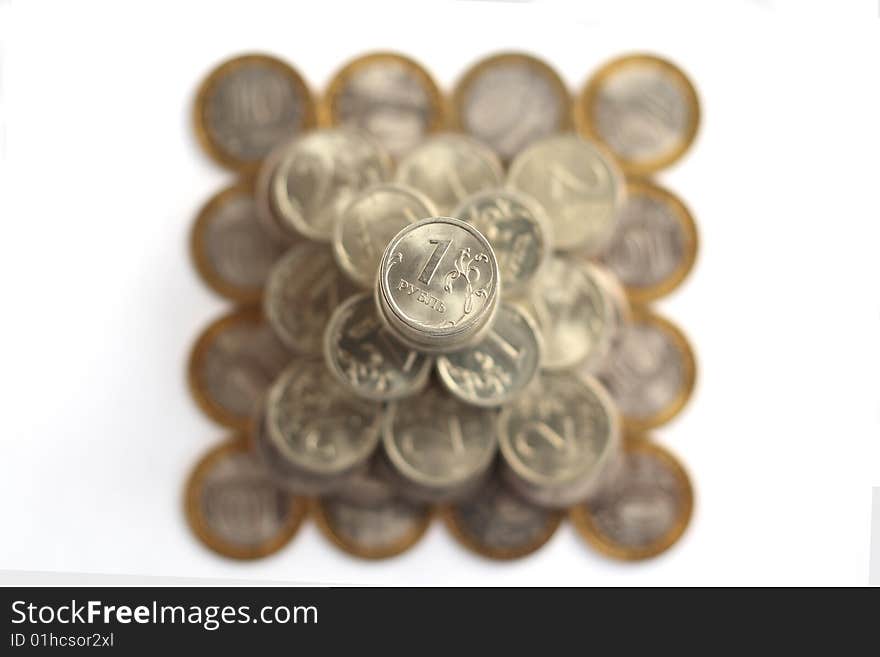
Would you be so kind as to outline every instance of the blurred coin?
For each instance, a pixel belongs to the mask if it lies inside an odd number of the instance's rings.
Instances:
[[[399,555],[415,545],[422,537],[430,524],[432,513],[429,506],[395,498],[371,507],[352,504],[337,497],[326,497],[315,501],[314,514],[318,527],[327,538],[347,553],[367,559],[383,559]]]
[[[504,285],[504,296],[516,296],[523,293],[537,276],[552,248],[552,236],[542,208],[532,199],[511,190],[496,189],[479,193],[466,199],[453,211],[454,216],[475,226],[487,239],[495,251]]]
[[[334,224],[350,201],[364,188],[386,180],[390,176],[391,164],[389,156],[376,142],[365,133],[351,129],[338,128],[314,131],[299,138],[286,149],[273,173],[270,190],[270,199],[278,213],[284,229],[293,231],[311,240],[327,242],[331,241]]]
[[[281,451],[270,435],[266,423],[266,412],[264,404],[264,409],[257,421],[252,436],[254,450],[263,463],[269,475],[277,485],[294,494],[306,496],[315,496],[330,493],[345,487],[349,480],[357,476],[365,467],[338,474],[316,473],[305,470]]]
[[[240,437],[215,447],[202,457],[190,475],[186,485],[185,498],[185,511],[191,529],[204,544],[217,553],[227,557],[239,559],[254,559],[268,556],[285,546],[297,532],[308,509],[306,502],[280,489],[271,481],[262,465],[249,450],[245,440]]]
[[[602,257],[603,262],[625,286],[627,293],[636,304],[650,302],[672,291],[686,278],[695,261],[698,243],[696,226],[688,210],[678,198],[666,189],[647,181],[632,180],[627,183],[627,198],[618,216],[616,229]]]
[[[588,82],[577,101],[576,111],[579,128],[583,133],[604,143],[611,151],[628,174],[637,175],[650,174],[675,162],[686,152],[696,136],[700,118],[700,110],[696,92],[686,75],[671,62],[651,55],[629,55],[610,61],[598,70]]]
[[[220,295],[238,302],[258,302],[269,271],[284,251],[284,247],[265,231],[257,219],[252,186],[244,181],[223,190],[211,198],[200,212],[193,229],[191,247],[193,258],[197,268],[204,281]]]
[[[578,370],[591,375],[601,371],[613,351],[622,338],[622,330],[624,325],[632,321],[632,308],[625,290],[615,275],[610,272],[606,267],[597,264],[591,260],[583,260],[577,264],[586,269],[587,273],[603,290],[609,301],[610,311],[605,332],[605,344],[592,355],[579,364]]]
[[[533,320],[520,309],[512,305],[502,304],[487,336],[476,346],[465,350],[439,356],[437,360],[437,369],[440,379],[449,392],[463,401],[479,406],[498,406],[515,398],[530,383],[537,372],[541,359],[541,341],[538,329]]]
[[[190,356],[188,366],[188,377],[190,389],[197,403],[207,415],[223,425],[242,430],[247,429],[259,407],[260,398],[287,363],[291,356],[263,318],[258,308],[244,308],[223,316],[211,323],[197,339]]]
[[[602,552],[616,558],[630,560],[644,559],[658,555],[673,545],[681,536],[689,524],[693,507],[693,489],[686,471],[672,454],[649,440],[637,439],[626,442],[622,463],[616,475],[586,502],[571,508],[570,516],[576,528],[587,541]]]
[[[457,400],[435,386],[431,386],[424,393],[414,397],[389,404],[384,418],[382,439],[385,454],[398,475],[415,488],[412,492],[426,501],[443,501],[451,499],[465,491],[468,485],[482,478],[488,470],[496,450],[496,420],[494,412],[467,405]]]
[[[543,370],[556,370],[569,369],[581,364],[591,367],[604,359],[610,346],[614,325],[614,309],[610,299],[601,283],[583,263],[556,256],[549,259],[539,279],[525,298],[516,301],[537,321],[544,348],[541,364]]]
[[[483,59],[466,72],[457,85],[453,96],[454,118],[459,128],[489,145],[506,161],[537,140],[563,130],[569,129],[571,124],[571,103],[568,89],[557,73],[547,64],[536,58],[522,53],[503,53]]]
[[[472,498],[443,509],[443,518],[448,529],[463,545],[477,553],[492,559],[512,559],[524,557],[538,550],[553,536],[561,521],[561,513],[536,506],[517,496],[499,476],[492,476]]]
[[[593,255],[600,251],[612,234],[616,215],[624,196],[623,180],[614,162],[595,145],[572,133],[568,133],[539,140],[515,157],[508,174],[508,185],[536,199],[546,211],[553,233],[555,248],[566,251],[577,250]]]
[[[686,338],[679,329],[670,322],[644,309],[635,309],[633,315],[633,321],[622,329],[620,341],[610,355],[599,376],[622,414],[624,424],[628,431],[641,431],[661,425],[676,416],[689,400],[695,381],[696,367],[692,351]]]
[[[395,176],[396,181],[421,191],[434,202],[440,215],[448,215],[467,197],[480,191],[499,187],[503,181],[503,170],[497,157],[488,147],[464,135],[447,133],[430,137],[400,161]]]
[[[333,78],[319,106],[321,122],[325,125],[343,125],[362,129],[373,135],[395,159],[405,154],[422,141],[426,134],[441,129],[445,122],[445,103],[442,94],[428,72],[414,60],[396,53],[378,52],[359,57],[345,65]]]
[[[502,474],[517,492],[533,503],[552,508],[563,508],[585,499],[601,480],[602,471],[614,458],[620,443],[620,432],[617,412],[607,394],[597,381],[589,377],[578,377],[571,373],[541,374],[531,388],[502,410],[499,419],[499,443],[502,456]]]
[[[276,448],[293,466],[309,475],[320,476],[340,475],[352,472],[366,463],[378,443],[381,429],[382,409],[380,404],[359,399],[353,396],[336,381],[320,359],[300,358],[291,363],[272,385],[266,399],[266,429]]]
[[[494,317],[500,292],[497,260],[491,246],[475,228],[459,220],[445,217],[437,217],[417,222],[405,228],[389,243],[381,259],[377,295],[387,312],[383,314],[396,330],[396,335],[411,346],[418,346],[424,351],[447,352],[463,348],[479,340]]]
[[[254,194],[257,217],[267,234],[271,235],[276,241],[288,245],[303,239],[289,224],[285,223],[272,194],[272,187],[278,166],[289,149],[291,149],[297,138],[280,143],[265,157],[258,169],[254,185]]]
[[[275,266],[270,274],[264,293],[264,309],[267,319],[278,336],[291,350],[304,355],[318,355],[322,353],[323,336],[331,314],[341,302],[356,292],[355,288],[338,270],[329,247],[303,242],[292,247]]]
[[[432,359],[401,344],[394,338],[379,319],[374,301],[371,295],[364,293],[350,298],[335,310],[329,321],[324,338],[324,356],[330,372],[347,388],[357,396],[378,401],[385,401],[410,396],[422,390],[427,384],[432,364]]]
[[[338,265],[354,282],[367,289],[374,289],[379,261],[386,246],[403,228],[412,223],[436,215],[436,209],[428,198],[416,190],[398,184],[386,183],[368,187],[352,200],[336,222],[333,235],[333,249]]]
[[[244,55],[226,61],[213,70],[200,86],[196,96],[194,112],[196,134],[206,152],[223,166],[249,173],[255,172],[260,162],[277,143],[315,125],[315,111],[312,97],[301,75],[283,61],[266,55]]]

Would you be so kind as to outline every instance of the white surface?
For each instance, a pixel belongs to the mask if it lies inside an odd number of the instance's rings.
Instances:
[[[4,428],[0,435],[0,569],[366,584],[867,584],[872,485],[880,484],[878,358],[880,206],[877,196],[880,109],[878,9],[874,1],[827,8],[757,1],[630,3],[594,12],[591,4],[412,3],[396,8],[380,3],[217,3],[19,2],[0,5],[0,181],[2,324],[0,393]],[[631,50],[655,51],[676,60],[698,85],[705,119],[691,155],[660,179],[683,196],[698,220],[703,249],[690,281],[660,308],[691,335],[700,365],[697,394],[682,417],[656,434],[689,465],[698,493],[695,521],[680,545],[662,558],[640,565],[615,564],[590,552],[568,525],[537,555],[513,564],[489,563],[462,550],[437,523],[418,547],[390,563],[363,563],[335,550],[310,525],[278,556],[251,564],[230,563],[207,552],[189,535],[181,511],[181,488],[192,462],[226,433],[199,414],[184,384],[185,357],[199,329],[226,307],[199,282],[187,254],[188,231],[199,204],[231,178],[199,152],[191,135],[190,106],[195,85],[215,63],[241,51],[262,50],[285,56],[319,89],[348,57],[373,48],[398,49],[423,61],[447,89],[475,58],[499,49],[530,49],[553,63],[574,89],[606,58]]]

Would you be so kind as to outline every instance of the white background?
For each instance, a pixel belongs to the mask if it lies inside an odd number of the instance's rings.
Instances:
[[[590,3],[411,2],[398,6],[375,2],[342,4],[325,0],[298,5],[284,2],[0,2],[0,269],[2,328],[0,344],[0,569],[299,582],[387,584],[867,584],[872,485],[880,484],[878,377],[880,204],[878,200],[880,129],[880,24],[877,3],[726,2]],[[241,51],[264,50],[289,59],[318,90],[347,58],[374,48],[401,50],[421,60],[447,89],[474,59],[498,49],[530,50],[552,62],[574,90],[605,59],[630,50],[650,50],[677,60],[699,87],[704,119],[699,139],[686,159],[660,177],[692,207],[703,239],[697,266],[687,284],[660,308],[690,334],[698,355],[699,387],[686,413],[656,435],[682,457],[693,474],[698,498],[694,522],[682,542],[667,555],[642,565],[616,564],[591,552],[568,525],[538,554],[516,563],[490,563],[461,549],[437,523],[418,547],[391,562],[365,563],[336,551],[309,524],[288,548],[272,558],[246,565],[227,561],[205,550],[188,532],[181,509],[182,485],[193,461],[226,433],[199,414],[184,385],[187,350],[202,327],[227,307],[200,283],[187,256],[188,232],[199,205],[231,178],[202,155],[193,139],[190,116],[193,89],[215,63]]]

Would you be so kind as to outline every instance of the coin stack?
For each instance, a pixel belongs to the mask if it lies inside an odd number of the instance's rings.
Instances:
[[[693,502],[691,480],[677,458],[646,433],[676,417],[690,397],[696,375],[693,355],[683,332],[648,307],[683,282],[694,263],[698,238],[691,214],[677,196],[648,178],[684,155],[696,135],[700,111],[694,87],[676,65],[652,55],[621,56],[600,68],[574,99],[551,66],[525,53],[505,53],[482,59],[463,75],[448,101],[423,66],[400,54],[380,52],[360,57],[340,69],[316,104],[302,76],[279,58],[246,54],[219,65],[202,83],[195,102],[196,133],[207,154],[240,177],[205,204],[192,230],[193,259],[207,285],[238,306],[203,330],[190,355],[189,380],[196,401],[210,417],[237,433],[200,459],[186,485],[186,515],[197,537],[221,555],[245,559],[267,556],[289,543],[310,511],[323,533],[340,548],[367,559],[395,556],[416,544],[437,512],[455,537],[480,555],[507,560],[533,553],[550,539],[566,513],[587,542],[613,558],[641,559],[660,554],[678,540],[689,523]]]

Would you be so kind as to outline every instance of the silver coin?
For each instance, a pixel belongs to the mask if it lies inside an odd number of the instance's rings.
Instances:
[[[245,56],[226,63],[214,71],[202,88],[197,103],[197,126],[215,156],[228,164],[251,165],[258,163],[277,143],[311,126],[314,120],[314,112],[308,91],[297,73],[285,64],[273,58],[261,56]]]
[[[500,186],[503,181],[503,169],[496,155],[483,144],[462,135],[444,134],[431,137],[411,152],[399,163],[395,176],[396,181],[420,191],[433,201],[440,215],[448,215],[466,198],[478,192]]]
[[[418,222],[405,228],[388,245],[381,260],[377,293],[387,306],[386,316],[409,338],[423,342],[426,349],[449,351],[464,347],[493,319],[500,293],[500,283],[497,260],[491,246],[475,228],[457,219],[438,217]]]
[[[340,216],[334,227],[333,240],[334,255],[341,269],[356,283],[365,288],[372,289],[375,284],[379,261],[387,244],[406,226],[420,220],[436,215],[436,210],[428,198],[416,190],[397,184],[388,183],[368,187],[352,200]]]
[[[579,377],[569,373],[543,374],[529,390],[511,404],[503,408],[499,417],[499,438],[504,474],[515,490],[534,503],[555,508],[563,508],[584,499],[598,485],[603,470],[620,448],[620,423],[612,402],[600,384],[590,377]]]
[[[269,322],[280,339],[291,349],[303,355],[322,355],[323,336],[331,314],[341,302],[356,292],[355,288],[339,270],[328,247],[303,242],[292,247],[272,270],[264,292],[264,310]]]
[[[615,231],[602,256],[602,261],[630,291],[635,300],[649,301],[673,289],[687,274],[695,259],[697,237],[694,222],[684,205],[668,191],[650,183],[638,182],[628,184],[628,196],[619,213]]]
[[[356,61],[333,80],[325,98],[331,122],[362,129],[374,136],[394,158],[398,158],[413,149],[442,119],[442,108],[436,87],[424,71],[413,62],[392,54],[379,53]]]
[[[572,133],[547,138],[537,142],[521,153],[512,162],[508,176],[508,184],[536,199],[544,208],[551,224],[555,248],[566,251],[577,250],[590,254],[598,253],[610,237],[614,229],[616,214],[624,196],[623,180],[615,164],[593,144]]]
[[[374,301],[371,295],[364,293],[352,297],[338,307],[331,317],[324,335],[324,355],[329,370],[341,383],[358,396],[378,401],[385,401],[410,396],[422,390],[427,384],[432,364],[432,359],[401,344],[394,338],[379,319]]]
[[[391,164],[390,158],[381,147],[365,134],[349,129],[340,128],[314,131],[296,140],[287,150],[275,170],[271,186],[272,202],[279,213],[284,226],[309,239],[327,242],[331,241],[334,224],[350,201],[362,190],[370,185],[384,181],[390,176]]]
[[[256,216],[257,211],[253,194],[245,184],[224,189],[206,205],[198,219],[193,236],[194,252],[197,266],[209,284],[220,293],[231,298],[250,301],[253,296],[258,297],[272,267],[284,252],[284,247],[263,228]]]
[[[382,438],[385,455],[399,476],[419,489],[424,499],[435,501],[447,500],[469,484],[481,479],[488,471],[497,448],[495,412],[464,404],[433,385],[420,396],[392,403],[388,406],[383,424]]]
[[[349,480],[359,476],[366,467],[357,469],[340,475],[323,473],[317,474],[306,471],[288,458],[276,445],[269,434],[266,424],[266,414],[264,409],[253,433],[254,448],[275,483],[293,494],[308,496],[315,496],[330,493],[344,488]]]
[[[201,335],[194,346],[189,363],[189,375],[192,391],[199,405],[213,418],[225,425],[243,429],[249,426],[254,413],[258,411],[261,397],[291,358],[291,354],[275,335],[272,329],[264,320],[257,309],[247,308],[238,310],[215,321]]]
[[[290,463],[306,473],[316,475],[338,475],[349,472],[366,463],[378,443],[381,429],[382,409],[380,404],[357,399],[341,386],[329,372],[322,360],[303,358],[292,363],[273,384],[268,393],[266,403],[266,428],[274,444]]]
[[[527,296],[517,302],[537,321],[544,348],[541,366],[544,370],[570,369],[586,362],[589,367],[604,360],[610,346],[614,328],[612,304],[602,285],[582,263],[555,256],[548,260],[541,277],[532,288]]]
[[[542,546],[550,539],[560,523],[561,518],[559,512],[540,507],[525,500],[510,489],[503,479],[497,475],[490,478],[472,498],[449,507],[446,515],[447,523],[455,534],[467,546],[485,556],[497,559],[508,559],[521,557],[533,552]]]
[[[576,369],[581,372],[593,375],[602,370],[611,354],[617,346],[622,338],[623,327],[632,320],[632,308],[625,290],[616,276],[605,267],[587,260],[577,263],[586,270],[588,275],[601,287],[609,302],[609,313],[604,333],[604,341]]]
[[[261,550],[282,537],[291,523],[291,505],[295,503],[290,494],[277,486],[270,478],[259,460],[249,451],[229,448],[216,456],[200,472],[196,508],[190,512],[210,534],[212,539],[210,544],[226,551]]]
[[[689,345],[680,331],[665,320],[643,312],[636,315],[633,321],[623,327],[619,341],[609,356],[599,375],[630,428],[643,429],[659,425],[672,417],[683,407],[690,395],[695,379],[695,365]]]
[[[506,296],[516,296],[524,292],[538,275],[552,248],[553,241],[548,222],[541,207],[532,199],[511,190],[498,189],[479,193],[467,199],[455,209],[452,215],[475,226],[488,240],[492,245],[498,259]]]
[[[566,128],[569,122],[570,102],[568,93],[559,77],[545,64],[528,56],[517,54],[497,56],[476,65],[460,85],[456,97],[459,123],[464,131],[491,146],[507,162],[533,142]]]
[[[467,403],[485,407],[498,406],[516,398],[526,387],[537,373],[541,359],[541,340],[538,329],[533,320],[515,305],[502,304],[487,337],[476,346],[462,351],[439,356],[437,360],[437,369],[440,379],[450,393]]]

